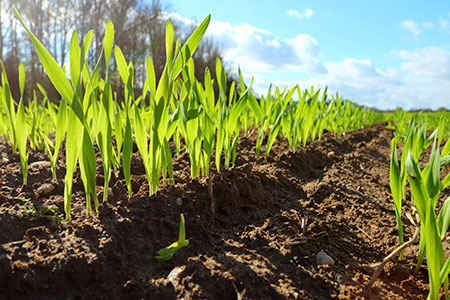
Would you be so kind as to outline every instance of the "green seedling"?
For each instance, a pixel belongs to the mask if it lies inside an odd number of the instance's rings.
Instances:
[[[63,218],[63,214],[58,214],[58,208],[55,206],[45,206],[47,205],[38,206],[34,205],[32,201],[30,199],[21,197],[18,197],[15,199],[23,201],[26,205],[26,206],[22,212],[22,216],[27,217],[34,217],[39,219],[46,218],[54,219],[55,220],[59,223],[61,222]]]
[[[179,236],[178,241],[173,243],[169,246],[161,249],[156,252],[155,260],[160,261],[167,261],[171,259],[175,253],[177,251],[183,247],[188,246],[190,241],[185,239],[185,224],[184,215],[180,213],[180,225]]]

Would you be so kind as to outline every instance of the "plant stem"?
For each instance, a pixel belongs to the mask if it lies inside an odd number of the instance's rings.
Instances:
[[[390,254],[384,258],[384,259],[378,266],[374,272],[368,284],[367,283],[367,288],[371,288],[373,284],[376,280],[381,272],[385,264],[395,257],[398,254],[405,248],[415,242],[419,236],[420,230],[420,220],[417,213],[416,212],[416,217],[417,221],[415,225],[416,225],[416,229],[412,238],[402,245],[397,248]]]

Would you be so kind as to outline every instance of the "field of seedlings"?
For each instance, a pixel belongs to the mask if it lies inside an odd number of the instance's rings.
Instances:
[[[14,99],[3,67],[0,86],[0,299],[433,299],[446,299],[448,295],[450,263],[447,231],[450,223],[450,141],[450,113],[412,113],[401,111],[383,113],[356,105],[338,94],[329,95],[325,89],[299,87],[271,88],[263,97],[256,96],[239,71],[239,81],[227,82],[226,72],[218,58],[214,73],[207,69],[201,81],[196,78],[193,54],[211,21],[209,15],[183,44],[175,36],[172,23],[166,25],[166,64],[161,78],[157,81],[152,58],[146,58],[147,77],[143,87],[137,88],[133,81],[134,67],[114,42],[114,25],[109,21],[104,32],[103,52],[96,65],[89,65],[86,58],[95,34],[91,30],[84,38],[73,32],[70,45],[70,69],[62,68],[15,11],[32,42],[42,65],[61,98],[49,99],[44,88],[38,85],[33,99],[23,99],[27,72],[22,64],[18,69],[21,99]],[[124,88],[122,100],[111,89],[110,63],[117,65]],[[106,76],[100,76],[101,65],[106,66]],[[38,101],[37,93],[45,97]]]

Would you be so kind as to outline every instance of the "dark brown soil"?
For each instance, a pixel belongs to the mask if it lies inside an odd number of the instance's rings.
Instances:
[[[64,171],[63,162],[58,170],[58,180],[53,180],[46,155],[40,151],[30,153],[30,172],[27,186],[23,186],[18,155],[11,155],[11,147],[2,142],[0,146],[2,161],[0,167],[0,299],[426,299],[428,289],[425,265],[417,276],[412,275],[417,246],[406,249],[404,261],[395,260],[386,266],[379,279],[370,290],[365,287],[374,269],[371,265],[380,261],[398,245],[394,209],[389,187],[389,157],[392,132],[378,124],[366,129],[347,133],[343,138],[325,134],[321,142],[313,142],[303,148],[288,151],[286,142],[276,142],[267,163],[254,157],[255,136],[243,137],[238,144],[238,157],[235,166],[218,174],[214,171],[215,223],[212,222],[211,205],[206,178],[189,179],[189,159],[186,154],[174,160],[176,184],[162,188],[156,195],[149,197],[143,167],[138,154],[134,154],[132,170],[134,195],[128,199],[123,176],[119,173],[112,176],[109,201],[101,204],[98,216],[86,217],[84,191],[78,174],[74,181],[71,222],[60,222],[55,218],[22,215],[29,205],[17,197],[29,198],[35,207],[57,205],[59,214],[63,213]],[[189,246],[179,250],[169,262],[154,261],[155,252],[177,240],[180,213],[184,213]],[[335,265],[317,266],[315,256],[322,250],[334,259]],[[404,218],[406,240],[411,237],[415,227]],[[103,178],[99,168],[97,185],[103,186]],[[100,200],[103,192],[99,187]]]

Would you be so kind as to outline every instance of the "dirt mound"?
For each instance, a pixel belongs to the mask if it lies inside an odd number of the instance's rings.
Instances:
[[[379,124],[338,137],[326,133],[321,142],[312,142],[303,148],[289,150],[286,141],[276,142],[266,162],[255,158],[255,136],[242,137],[238,145],[238,157],[234,167],[215,174],[213,180],[216,213],[213,224],[207,178],[189,179],[189,164],[187,154],[173,160],[176,184],[163,187],[156,195],[149,197],[142,164],[137,152],[133,157],[133,196],[129,200],[121,172],[112,176],[109,201],[101,204],[98,216],[86,217],[83,187],[78,174],[75,178],[71,222],[58,222],[58,218],[42,217],[24,213],[33,205],[38,210],[47,206],[57,206],[57,215],[63,212],[63,180],[52,180],[46,155],[37,151],[30,155],[29,185],[22,188],[19,156],[10,154],[10,146],[0,143],[3,161],[0,168],[0,299],[303,299],[425,299],[427,294],[426,272],[411,276],[415,248],[411,248],[403,261],[395,261],[389,264],[371,290],[364,288],[374,269],[369,266],[379,261],[398,245],[394,209],[389,190],[389,160],[391,132]],[[154,260],[155,251],[176,241],[178,234],[180,212],[185,215],[187,237],[191,244],[176,253],[171,261],[161,263]],[[315,255],[323,251],[335,261],[333,265],[317,266]],[[413,226],[405,220],[406,240],[412,235]],[[65,172],[62,161],[57,171],[60,179]],[[103,178],[99,171],[97,181],[101,187]],[[17,197],[31,199],[27,203]]]

